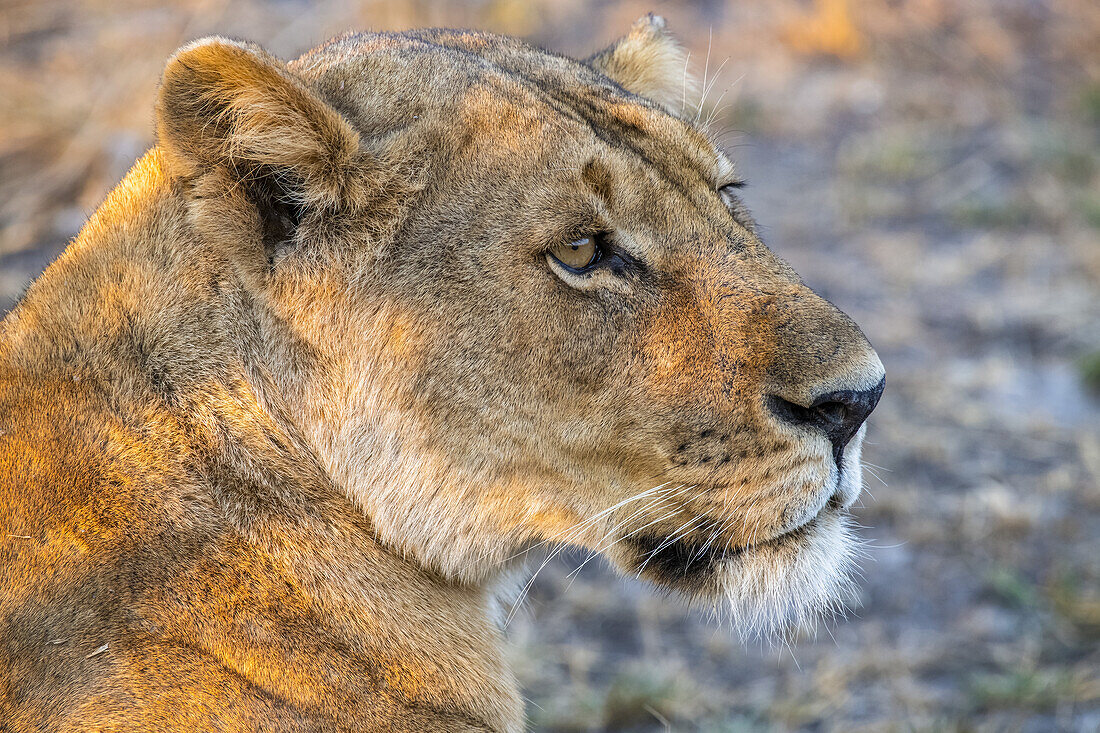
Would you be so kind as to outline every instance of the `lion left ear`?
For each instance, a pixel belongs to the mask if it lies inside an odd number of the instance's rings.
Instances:
[[[358,135],[342,116],[289,71],[284,63],[254,45],[211,36],[183,47],[169,60],[160,87],[156,110],[158,139],[161,147],[177,172],[190,176],[217,166],[232,170],[239,180],[255,180],[262,175],[281,188],[280,197],[311,205],[331,206],[355,198],[355,186],[361,186],[362,159]]]
[[[686,51],[668,31],[665,19],[651,13],[641,18],[633,24],[630,33],[607,48],[586,59],[586,63],[607,76],[627,90],[656,102],[675,114],[682,112],[685,103],[691,104],[697,94],[698,83],[688,72]]]

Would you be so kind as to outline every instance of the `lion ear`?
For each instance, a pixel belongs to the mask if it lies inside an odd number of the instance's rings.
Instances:
[[[168,62],[159,90],[156,111],[157,138],[174,171],[190,177],[216,166],[231,169],[239,180],[271,179],[295,189],[284,194],[304,205],[332,206],[352,194],[347,189],[355,184],[360,145],[356,130],[333,108],[318,97],[305,83],[289,72],[285,64],[256,46],[211,36],[181,48]]]
[[[629,91],[652,100],[675,113],[681,112],[686,103],[691,103],[697,94],[697,82],[688,72],[687,65],[688,59],[685,50],[667,30],[665,19],[651,13],[635,21],[628,35],[587,59],[586,63],[607,76]]]

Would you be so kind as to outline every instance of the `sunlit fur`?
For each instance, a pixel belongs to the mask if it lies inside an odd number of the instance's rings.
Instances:
[[[844,510],[859,493],[861,485],[859,459],[863,430],[848,449],[837,495],[841,503],[837,510],[819,513],[804,530],[798,541],[772,542],[725,564],[715,580],[721,602],[714,607],[717,616],[728,620],[743,637],[756,636],[770,638],[814,629],[819,620],[844,613],[846,603],[855,598],[853,575],[856,571],[856,563],[862,554],[862,542],[855,534],[852,520]]]
[[[0,530],[0,717],[11,731],[98,727],[115,730],[517,731],[523,727],[523,701],[504,656],[497,590],[538,551],[578,546],[621,570],[724,613],[744,633],[804,623],[843,596],[855,547],[845,513],[859,491],[859,436],[846,448],[840,468],[823,430],[779,416],[773,399],[805,407],[824,392],[876,388],[883,366],[854,322],[811,290],[758,239],[755,225],[726,185],[737,182],[732,163],[699,128],[684,54],[659,19],[649,16],[613,46],[582,63],[491,33],[441,30],[345,35],[287,64],[251,44],[211,37],[182,48],[168,63],[156,97],[157,146],[142,158],[0,326]],[[584,236],[606,239],[605,258],[588,274],[564,268],[549,253]]]

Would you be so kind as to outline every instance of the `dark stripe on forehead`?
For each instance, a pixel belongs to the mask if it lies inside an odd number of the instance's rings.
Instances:
[[[695,182],[673,175],[653,157],[652,152],[662,144],[646,131],[611,114],[601,114],[596,101],[566,90],[543,90],[544,94],[556,103],[552,104],[545,97],[543,101],[559,112],[564,108],[572,108],[586,124],[593,135],[610,148],[632,155],[660,177],[684,198],[693,208],[698,209],[693,193]],[[615,123],[615,129],[609,129],[608,121]],[[705,177],[700,174],[699,178],[705,182]],[[695,170],[690,164],[686,168]]]

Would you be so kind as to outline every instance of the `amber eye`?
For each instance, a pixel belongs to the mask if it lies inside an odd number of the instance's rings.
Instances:
[[[550,256],[566,267],[578,271],[582,271],[592,266],[599,260],[601,251],[594,237],[586,237],[569,243],[565,243],[554,246],[549,251]]]

